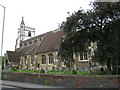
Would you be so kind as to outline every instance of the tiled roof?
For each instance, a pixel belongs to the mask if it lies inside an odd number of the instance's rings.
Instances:
[[[13,51],[7,51],[6,53],[10,62],[19,62],[20,59],[19,58],[18,54]]]
[[[39,42],[31,44],[27,46],[22,47],[18,49],[15,51],[7,51],[8,57],[10,61],[16,62],[20,61],[20,56],[24,55],[33,54],[46,52],[58,50],[60,46],[61,40],[61,39],[63,36],[63,30],[59,30],[61,31],[54,31],[46,34],[43,40],[41,41],[43,42]]]
[[[22,55],[32,54],[45,52],[58,50],[61,42],[61,39],[63,35],[63,30],[59,30],[61,31],[52,32],[47,34],[46,35],[44,38],[42,42],[34,43],[28,46],[25,46],[20,48],[15,52],[17,53],[21,56]]]
[[[60,46],[61,40],[61,39],[63,36],[63,30],[59,30],[61,31],[57,31],[46,34],[46,35],[43,41],[39,47],[37,51],[37,53],[41,53],[45,52],[58,50]]]
[[[31,44],[27,46],[22,47],[20,48],[16,51],[15,52],[19,54],[19,56],[30,54],[36,53],[35,52],[40,43],[34,43],[32,44]]]

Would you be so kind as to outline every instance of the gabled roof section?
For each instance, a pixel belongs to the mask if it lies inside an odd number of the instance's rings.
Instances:
[[[60,46],[61,40],[63,36],[64,35],[63,30],[58,30],[60,31],[54,31],[50,33],[46,34],[46,36],[43,41],[39,47],[37,51],[37,53],[41,53],[46,52],[58,50]]]
[[[25,46],[20,48],[17,50],[16,51],[17,54],[19,54],[19,56],[31,54],[37,53],[35,52],[40,43],[39,41],[39,43],[35,43],[28,45],[30,46]]]

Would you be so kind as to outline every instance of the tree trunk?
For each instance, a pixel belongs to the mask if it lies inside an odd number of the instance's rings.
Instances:
[[[111,74],[111,65],[109,60],[107,63],[107,66],[108,74]]]

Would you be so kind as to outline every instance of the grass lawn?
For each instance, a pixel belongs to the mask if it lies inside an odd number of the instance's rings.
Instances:
[[[73,75],[73,73],[69,71],[64,72],[66,71],[49,71],[44,73],[53,74],[68,75]],[[22,70],[10,69],[9,70],[9,71],[14,72],[21,72],[34,73],[40,73],[40,70],[26,70],[28,69]],[[88,73],[85,71],[77,71],[77,75],[84,75]]]
[[[76,74],[72,72],[68,71],[49,71],[44,73],[48,74],[46,73],[50,74],[61,75],[101,75],[106,74],[106,71],[102,72],[98,71],[100,72],[95,72],[90,74],[86,71],[77,71],[77,73]],[[33,73],[41,73],[40,70],[26,70],[28,69],[23,70],[11,69],[9,69],[9,71],[14,72],[20,72]]]
[[[69,71],[63,72],[65,71],[48,71],[47,73],[51,74],[55,74],[66,75],[101,75],[106,74],[106,71],[102,72],[98,71],[93,73],[89,73],[86,71],[77,71],[77,73],[75,74]]]
[[[51,74],[55,74],[66,75],[73,75],[73,73],[69,71],[63,72],[65,71],[50,71],[47,73]],[[88,73],[85,71],[77,71],[77,75],[84,75]]]

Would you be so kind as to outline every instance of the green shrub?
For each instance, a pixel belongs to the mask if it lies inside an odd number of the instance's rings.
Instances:
[[[77,70],[72,70],[72,74],[77,74]]]
[[[17,71],[17,69],[15,68],[10,68],[9,71]]]

